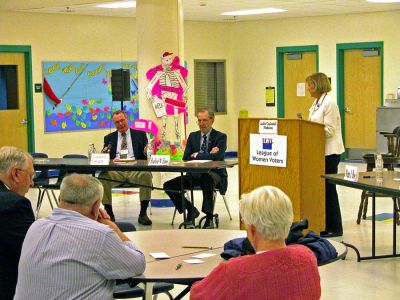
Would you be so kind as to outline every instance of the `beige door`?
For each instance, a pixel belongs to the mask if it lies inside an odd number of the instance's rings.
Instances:
[[[290,60],[285,53],[284,57],[284,114],[285,118],[296,118],[298,113],[302,114],[303,119],[308,120],[309,109],[313,102],[313,101],[306,89],[305,96],[297,96],[297,83],[305,83],[305,78],[317,71],[316,62],[316,52],[303,52],[301,59]]]
[[[3,70],[2,75],[3,79],[7,77],[7,84],[0,85],[7,88],[2,91],[3,99],[3,103],[0,110],[0,147],[6,145],[14,146],[27,151],[28,150],[27,121],[26,102],[25,61],[23,53],[0,53],[0,66]]]
[[[351,149],[376,149],[376,108],[380,106],[381,102],[381,56],[363,56],[363,49],[344,50],[344,95],[345,147]]]

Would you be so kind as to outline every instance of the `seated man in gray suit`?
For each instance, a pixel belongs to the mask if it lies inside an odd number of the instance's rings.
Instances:
[[[225,153],[227,145],[227,135],[212,128],[215,116],[213,112],[205,108],[198,111],[197,116],[197,121],[200,130],[195,132],[190,133],[184,153],[183,160],[208,160],[223,161],[225,157]],[[218,186],[221,191],[226,191],[227,185],[227,173],[226,169],[219,169],[209,173],[185,175],[183,177],[184,188],[190,188],[190,176],[192,176],[194,186],[199,185],[203,192],[203,201],[202,210],[206,215],[206,221],[204,227],[207,228],[213,227],[212,221],[213,209],[213,194],[214,188]],[[181,177],[177,177],[164,183],[164,188],[177,209],[179,213],[183,213],[181,194],[180,192],[172,192],[169,190],[180,190],[181,186]],[[197,218],[199,214],[198,210],[185,198],[185,206],[188,211],[188,219]]]
[[[118,110],[113,113],[112,119],[117,130],[104,137],[104,150],[107,149],[110,151],[110,159],[124,159],[128,158],[137,159],[146,159],[146,149],[148,142],[147,137],[145,132],[131,129],[129,128],[127,115],[124,111]],[[138,219],[139,224],[151,226],[152,222],[147,215],[147,210],[151,197],[152,176],[151,172],[135,171],[108,171],[100,173],[99,178],[104,188],[104,193],[102,202],[107,212],[110,216],[112,220],[116,220],[112,209],[112,187],[119,185],[122,182],[126,182],[148,186],[149,187],[140,187],[139,194],[141,207]]]

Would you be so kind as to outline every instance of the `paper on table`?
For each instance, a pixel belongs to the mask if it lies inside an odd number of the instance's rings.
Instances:
[[[114,160],[113,163],[116,164],[128,164],[132,165],[137,163],[137,161],[133,159],[122,159],[124,160],[119,159],[118,160]]]
[[[150,253],[148,254],[154,258],[159,259],[166,259],[171,257],[167,254],[163,252],[156,252],[154,253]]]
[[[188,161],[185,161],[185,163],[204,163],[212,161],[213,160],[192,160]]]
[[[211,257],[217,255],[213,253],[200,253],[202,254],[198,254],[191,257],[194,258],[198,259],[202,258],[206,258]]]
[[[131,162],[135,161],[135,158],[118,158],[114,159],[114,162]]]
[[[191,264],[200,264],[205,262],[199,259],[187,259],[189,260],[184,260],[184,262]]]
[[[395,181],[400,181],[400,178],[394,178]]]

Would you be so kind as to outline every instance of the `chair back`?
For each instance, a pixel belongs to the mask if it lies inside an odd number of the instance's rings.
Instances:
[[[79,154],[67,154],[62,157],[64,158],[82,158],[87,159],[89,158],[85,155]]]
[[[136,229],[135,225],[129,222],[118,222],[119,221],[115,222],[115,223],[122,232],[127,232],[136,231]]]
[[[36,158],[48,158],[48,155],[45,153],[35,152],[30,155],[35,159]]]
[[[387,138],[387,141],[388,153],[395,157],[399,157],[400,155],[400,125],[393,130],[393,133],[386,133],[382,134]]]
[[[49,175],[48,170],[44,170],[42,171],[36,171],[34,181],[35,185],[38,184],[47,184],[48,182]],[[48,158],[48,155],[45,153],[35,152],[30,155],[35,159],[38,158]]]
[[[395,157],[399,157],[400,155],[400,125],[393,130],[393,134],[395,134],[396,135],[394,145],[393,154]]]
[[[57,184],[60,184],[65,176],[68,174],[75,173],[82,173],[75,170],[69,170],[68,172],[64,170],[60,170],[60,172],[57,180]],[[83,159],[87,159],[89,158],[85,155],[79,154],[67,154],[62,157],[65,159],[74,158]]]

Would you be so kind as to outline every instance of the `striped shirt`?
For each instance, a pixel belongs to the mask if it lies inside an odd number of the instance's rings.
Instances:
[[[145,266],[145,259],[143,253],[136,248],[131,242],[122,242],[115,232],[107,226],[90,219],[74,211],[57,208],[48,217],[38,220],[30,227],[23,244],[19,267],[18,282],[14,299],[44,300],[57,299],[113,299],[113,289],[116,279],[123,279],[135,276],[144,272]]]

